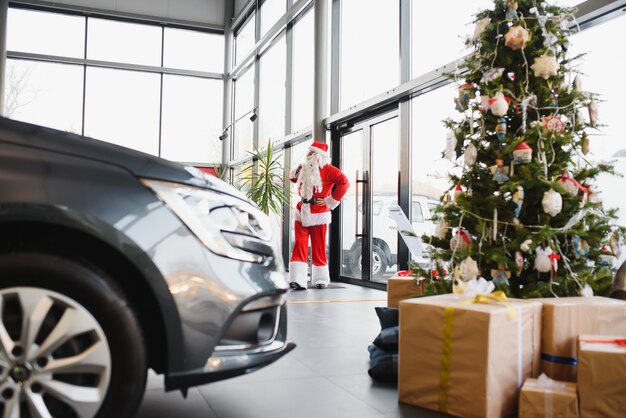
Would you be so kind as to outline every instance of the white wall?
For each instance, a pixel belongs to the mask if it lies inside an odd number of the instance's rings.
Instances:
[[[128,13],[154,17],[164,19],[180,20],[223,27],[224,21],[224,15],[225,1],[234,1],[232,0],[53,0],[55,1],[44,0],[43,2],[55,3],[57,5],[68,5],[121,13]]]

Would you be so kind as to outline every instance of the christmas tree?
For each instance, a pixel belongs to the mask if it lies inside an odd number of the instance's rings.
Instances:
[[[479,277],[494,281],[496,287],[515,297],[577,296],[589,285],[596,294],[606,294],[613,282],[613,264],[624,230],[611,224],[615,212],[604,209],[593,184],[599,173],[612,172],[611,164],[591,164],[586,157],[589,152],[588,131],[597,128],[597,96],[583,90],[579,77],[574,70],[578,58],[568,55],[569,38],[575,31],[574,10],[531,0],[508,1],[496,0],[493,9],[477,14],[475,35],[466,42],[474,51],[455,78],[460,84],[459,95],[454,101],[460,117],[444,121],[450,132],[444,157],[454,159],[462,169],[461,174],[450,174],[451,188],[442,198],[434,219],[438,224],[435,236],[423,238],[431,247],[433,267],[430,271],[419,270],[418,274],[430,277],[430,292],[442,292],[452,286],[434,278],[448,277],[467,281]]]

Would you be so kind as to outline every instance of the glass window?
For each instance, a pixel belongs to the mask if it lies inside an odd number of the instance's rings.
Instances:
[[[86,77],[85,130],[85,135],[158,156],[159,144],[159,119],[160,75],[140,72],[88,67]]]
[[[626,175],[626,122],[623,103],[626,96],[626,86],[615,73],[615,68],[626,68],[626,51],[622,48],[603,48],[607,40],[623,39],[626,35],[626,16],[622,16],[584,31],[570,38],[571,44],[569,52],[570,57],[583,53],[588,53],[579,62],[583,90],[599,94],[598,109],[598,129],[587,129],[590,139],[590,152],[585,158],[592,163],[603,161],[613,161],[617,174]],[[603,174],[598,178],[597,187],[605,208],[618,208],[618,224],[626,227],[626,196],[624,192],[624,177]],[[582,115],[588,122],[588,112],[583,110]]]
[[[445,139],[448,133],[447,129],[442,122],[445,118],[456,118],[463,117],[454,108],[453,99],[458,93],[454,84],[450,84],[415,98],[411,101],[412,107],[412,179],[413,211],[418,201],[424,203],[431,209],[436,206],[440,197],[450,186],[448,175],[451,171],[460,175],[460,168],[456,168],[453,162],[442,158],[442,152],[445,148]],[[434,232],[434,223],[428,221],[414,226],[417,235],[429,234]]]
[[[311,125],[313,118],[314,68],[314,11],[310,11],[294,25],[293,72],[293,76],[292,133]]]
[[[176,161],[202,163],[213,163],[221,161],[221,155],[222,143],[219,139],[222,125],[222,102],[223,84],[221,80],[213,80],[191,77],[168,75],[164,75],[163,84],[163,94],[161,142],[161,157]]]
[[[170,28],[165,28],[164,39],[164,67],[222,73],[224,70],[224,36],[196,31]]]
[[[6,71],[5,98],[5,116],[19,120],[80,134],[82,129],[83,66],[80,66],[8,59]]]
[[[494,3],[490,0],[460,1],[450,0],[444,0],[433,2],[426,2],[413,0],[411,21],[412,31],[412,77],[416,77],[457,59],[470,52],[464,45],[466,37],[473,34],[475,25],[471,23],[475,20],[475,14],[485,9],[492,8]],[[445,16],[445,24],[441,23],[437,16]]]
[[[252,66],[246,70],[246,72],[238,77],[234,84],[235,95],[234,116],[235,121],[253,109],[254,105],[254,67]],[[244,157],[247,151],[252,151],[253,147],[253,124],[248,117],[244,117],[233,126],[234,152],[234,158]]]
[[[294,213],[297,204],[301,198],[296,187],[295,183],[290,182],[291,191],[290,194],[290,200],[291,222],[289,243],[290,255],[293,248],[294,236],[293,221],[294,223]],[[290,171],[293,166],[294,167],[303,162],[308,152],[308,148],[310,144],[310,141],[305,141],[291,147],[291,156],[292,166],[285,169]]]
[[[161,45],[162,31],[161,27],[93,18],[89,18],[88,25],[87,59],[119,62],[144,65],[161,66]]]
[[[265,0],[261,5],[260,11],[261,37],[265,35],[274,24],[282,17],[286,10],[286,0]]]
[[[394,87],[399,84],[399,0],[342,0],[341,25],[341,91],[340,108],[344,109]]]
[[[245,57],[250,53],[256,42],[255,37],[255,20],[253,14],[244,24],[239,31],[235,37],[235,65],[240,64]]]
[[[7,33],[7,50],[12,51],[62,56],[67,57],[84,58],[85,17],[65,15],[61,14],[9,8],[8,12]],[[40,35],[35,36],[35,31]]]
[[[277,43],[260,58],[260,85],[259,108],[259,148],[265,148],[269,140],[277,141],[285,136],[285,100],[286,90],[285,86],[286,82],[286,43],[284,35]]]

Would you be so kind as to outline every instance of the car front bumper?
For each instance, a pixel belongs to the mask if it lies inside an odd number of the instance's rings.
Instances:
[[[287,320],[285,304],[276,308],[276,331],[269,340],[259,344],[219,344],[202,369],[184,373],[173,373],[166,376],[165,381],[165,389],[169,391],[201,385],[249,373],[275,362],[295,348],[296,344],[286,340]]]

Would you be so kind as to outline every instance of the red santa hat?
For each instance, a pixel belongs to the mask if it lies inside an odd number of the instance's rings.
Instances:
[[[309,147],[309,151],[312,151],[324,157],[329,157],[328,148],[328,144],[323,143],[316,141],[314,141]]]

